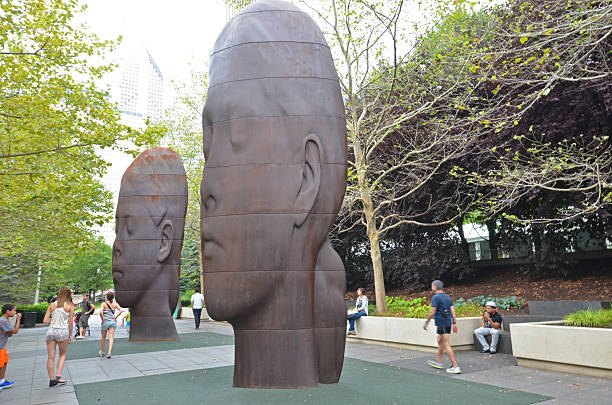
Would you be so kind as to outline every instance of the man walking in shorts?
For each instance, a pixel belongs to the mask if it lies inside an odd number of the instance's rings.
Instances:
[[[432,367],[439,369],[445,368],[441,361],[444,350],[452,363],[451,367],[446,369],[447,373],[460,374],[461,370],[456,361],[450,343],[451,326],[454,333],[458,333],[455,311],[451,297],[443,292],[443,283],[439,279],[432,282],[431,288],[434,293],[431,303],[431,309],[423,328],[427,331],[428,324],[433,316],[437,330],[438,353],[435,360],[428,360],[428,364]]]

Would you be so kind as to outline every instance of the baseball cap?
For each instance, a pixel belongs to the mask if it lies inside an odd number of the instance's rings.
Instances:
[[[497,307],[496,303],[493,301],[490,301],[486,302],[485,306]]]

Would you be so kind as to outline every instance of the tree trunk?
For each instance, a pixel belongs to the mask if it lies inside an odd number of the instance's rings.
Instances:
[[[202,252],[201,243],[197,243],[198,256],[198,260],[200,276],[200,290],[203,295],[204,292],[204,273],[202,256]],[[203,301],[204,306],[205,305],[205,301]]]
[[[362,191],[364,212],[366,218],[367,234],[370,244],[371,258],[373,267],[376,304],[376,309],[378,313],[388,312],[386,301],[386,294],[384,282],[384,278],[381,253],[380,250],[380,235],[376,227],[376,222],[368,189]]]
[[[463,229],[463,217],[462,215],[458,217],[457,224],[458,232],[460,237],[461,245],[464,256],[465,261],[468,262],[472,259],[470,259],[469,245],[465,237]]]
[[[496,260],[499,258],[497,244],[496,222],[495,219],[492,219],[485,222],[488,231],[489,237],[489,244],[491,256],[491,260]]]

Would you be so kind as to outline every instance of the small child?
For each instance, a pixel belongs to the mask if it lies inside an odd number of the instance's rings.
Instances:
[[[75,338],[79,336],[79,328],[80,324],[81,312],[78,312],[75,316],[73,321],[75,326]]]
[[[5,379],[6,368],[9,358],[5,347],[9,336],[11,336],[18,333],[20,325],[20,321],[22,314],[18,312],[15,327],[13,327],[9,319],[11,317],[15,316],[16,312],[16,306],[11,304],[5,304],[2,308],[2,315],[0,318],[0,391],[4,388],[9,388],[15,383]]]
[[[126,315],[124,317],[125,326],[129,332],[130,324],[130,312],[128,311]]]

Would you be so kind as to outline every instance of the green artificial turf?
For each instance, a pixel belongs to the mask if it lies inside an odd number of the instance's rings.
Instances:
[[[115,404],[119,401],[135,405],[140,404],[182,404],[189,403],[230,405],[235,404],[422,404],[470,405],[477,404],[512,405],[531,404],[549,399],[543,396],[435,375],[347,358],[340,383],[309,389],[244,389],[232,387],[233,366],[230,366],[108,381],[76,385],[75,389],[80,405],[100,404]]]
[[[130,342],[127,338],[115,338],[112,352],[113,356],[129,354],[152,352],[203,347],[226,345],[230,345],[234,344],[234,337],[230,336],[208,332],[198,333],[179,334],[179,341]],[[66,360],[82,359],[95,357],[100,349],[100,339],[92,339],[90,340],[84,340],[74,341],[68,348]],[[108,341],[106,345],[108,349]]]

